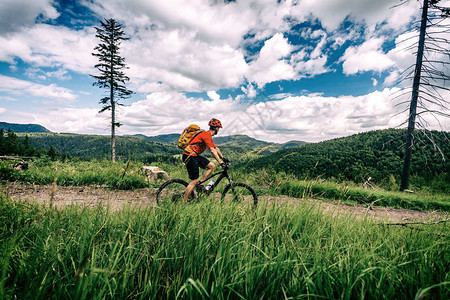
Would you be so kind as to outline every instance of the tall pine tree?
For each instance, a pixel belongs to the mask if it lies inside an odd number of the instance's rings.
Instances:
[[[116,158],[115,135],[115,128],[122,125],[116,121],[116,108],[120,105],[119,101],[130,97],[133,92],[126,88],[125,84],[129,79],[122,70],[127,69],[124,58],[119,55],[119,48],[122,41],[130,39],[125,36],[121,25],[113,19],[108,19],[101,23],[101,27],[95,27],[97,32],[96,37],[100,39],[100,43],[93,49],[97,52],[91,54],[99,58],[99,63],[95,65],[100,74],[91,76],[98,80],[93,84],[101,88],[105,88],[108,92],[107,96],[102,98],[99,103],[103,104],[103,108],[99,112],[103,112],[107,110],[111,110],[111,153],[112,161],[115,162]]]

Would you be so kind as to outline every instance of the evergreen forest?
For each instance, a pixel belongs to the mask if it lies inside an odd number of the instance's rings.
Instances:
[[[284,149],[272,154],[253,160],[249,165],[254,170],[264,168],[272,169],[277,172],[283,172],[294,175],[299,178],[316,179],[314,178],[334,179],[340,182],[347,180],[360,183],[366,182],[370,178],[371,183],[395,187],[400,178],[404,152],[404,130],[390,129],[363,133],[341,138],[306,145],[302,147]],[[435,131],[417,131],[415,135],[411,173],[414,184],[423,187],[427,186],[431,189],[446,193],[450,193],[450,142],[448,133]]]

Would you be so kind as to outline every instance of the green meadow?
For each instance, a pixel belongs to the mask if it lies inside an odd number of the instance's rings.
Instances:
[[[207,199],[193,204],[171,204],[161,207],[124,207],[120,212],[101,207],[87,208],[72,206],[56,209],[24,201],[12,201],[3,193],[0,205],[1,266],[0,297],[4,299],[118,299],[353,299],[448,299],[450,295],[450,241],[448,224],[444,223],[418,228],[391,226],[366,219],[356,219],[345,216],[334,218],[312,206],[284,203],[260,204],[256,210],[238,205],[224,205]]]

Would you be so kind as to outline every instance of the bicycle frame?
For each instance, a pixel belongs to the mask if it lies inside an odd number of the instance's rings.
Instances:
[[[221,193],[221,200],[224,200],[226,195],[231,195],[233,201],[241,202],[248,194],[253,199],[252,206],[256,206],[258,201],[255,191],[247,184],[240,182],[234,182],[228,172],[230,166],[229,161],[223,165],[223,170],[214,173],[210,175],[205,179],[197,183],[188,200],[192,200],[198,196],[206,196],[211,194],[222,180],[222,179],[227,178],[229,183],[224,185],[224,189]],[[187,181],[180,179],[170,179],[161,185],[156,194],[156,199],[157,203],[163,202],[163,199],[167,199],[167,197],[173,201],[177,201],[182,198],[188,185]],[[207,191],[202,185],[218,175],[217,182],[216,180]],[[240,195],[240,191],[244,191],[244,193]],[[171,187],[166,189],[169,185]],[[228,200],[231,197],[227,197]]]
[[[206,192],[206,194],[210,194],[220,182],[223,178],[228,178],[230,185],[233,181],[229,175],[228,172],[228,166],[222,170],[211,175],[204,180],[199,182],[197,185],[198,186],[206,182],[216,176],[220,174],[220,175],[210,188],[203,192]]]

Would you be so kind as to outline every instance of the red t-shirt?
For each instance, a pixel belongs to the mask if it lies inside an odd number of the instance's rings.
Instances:
[[[195,136],[194,138],[189,144],[186,148],[185,154],[193,156],[196,156],[202,153],[208,148],[216,148],[216,146],[213,141],[211,133],[208,131],[204,131]],[[189,150],[189,149],[194,151],[190,155]]]

